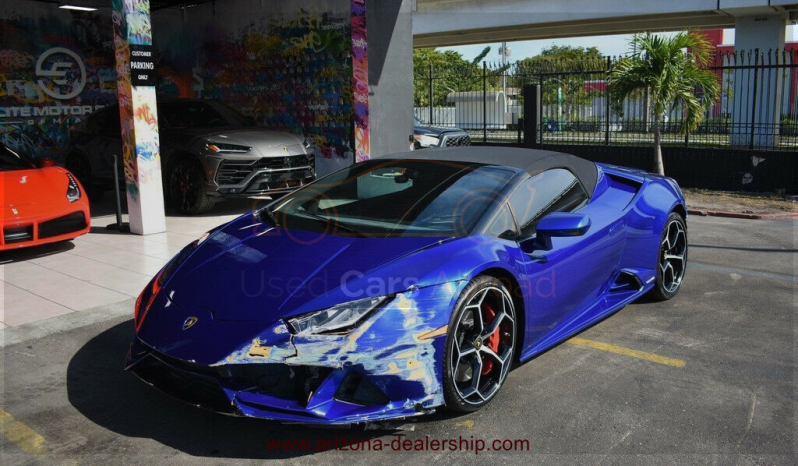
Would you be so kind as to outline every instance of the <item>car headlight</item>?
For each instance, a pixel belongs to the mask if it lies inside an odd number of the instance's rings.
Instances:
[[[392,300],[394,296],[383,296],[379,297],[367,298],[341,304],[325,309],[286,319],[293,333],[300,334],[344,333],[356,327],[370,314]]]
[[[440,141],[437,137],[426,135],[414,135],[414,138],[420,147],[437,147]]]
[[[209,142],[205,144],[205,149],[211,152],[216,153],[248,153],[251,149],[251,147],[240,145],[226,143],[214,142]]]
[[[67,173],[68,181],[68,185],[66,195],[67,198],[70,203],[77,201],[81,196],[81,192],[78,184],[74,177],[69,173]]]
[[[310,138],[309,137],[305,137],[303,140],[303,145],[305,149],[311,149],[314,144],[314,141]]]

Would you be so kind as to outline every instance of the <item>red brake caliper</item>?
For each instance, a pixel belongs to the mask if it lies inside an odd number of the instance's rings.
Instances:
[[[496,353],[498,353],[498,351],[500,340],[500,326],[498,326],[494,332],[483,343]],[[487,304],[483,302],[483,322],[487,324],[493,321],[497,313]],[[482,369],[481,374],[486,375],[493,369],[494,361],[483,356],[482,359]]]

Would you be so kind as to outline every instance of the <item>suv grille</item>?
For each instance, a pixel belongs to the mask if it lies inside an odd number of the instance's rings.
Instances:
[[[470,146],[471,144],[470,136],[466,134],[467,135],[450,136],[445,139],[444,144],[446,147],[459,146]]]
[[[265,157],[255,161],[247,161],[225,160],[220,164],[217,174],[216,180],[218,184],[223,185],[240,184],[249,174],[255,170],[293,168],[307,166],[314,166],[315,162],[313,156],[299,155],[294,156],[272,157]]]

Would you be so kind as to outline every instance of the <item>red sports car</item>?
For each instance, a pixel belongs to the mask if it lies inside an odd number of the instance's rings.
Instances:
[[[0,250],[12,249],[72,239],[89,231],[90,227],[90,215],[88,198],[76,178],[64,168],[53,166],[52,159],[44,159],[40,168],[24,157],[0,143],[0,204],[2,204]]]

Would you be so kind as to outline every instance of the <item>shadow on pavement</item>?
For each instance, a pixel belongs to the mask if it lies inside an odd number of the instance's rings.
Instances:
[[[0,251],[0,265],[10,263],[30,260],[64,252],[74,249],[75,245],[71,240],[59,241],[59,242],[4,251]]]
[[[222,215],[228,215],[241,214],[266,205],[273,200],[270,198],[265,199],[249,198],[230,198],[218,200],[209,211],[203,214],[195,215],[189,215],[181,213],[175,210],[167,204],[165,207],[165,214],[170,217],[210,217]],[[113,192],[107,192],[100,200],[90,200],[90,208],[92,217],[112,216],[116,213],[115,196]],[[122,192],[120,198],[122,212],[125,216],[128,212],[127,207],[127,200],[125,192]],[[111,218],[110,222],[115,221]]]
[[[70,360],[67,370],[67,390],[69,402],[84,416],[98,425],[124,436],[150,438],[164,445],[194,456],[231,458],[278,459],[297,457],[315,453],[320,441],[327,442],[346,440],[359,442],[385,435],[397,436],[402,433],[388,430],[367,431],[361,426],[349,428],[319,428],[246,418],[228,417],[199,409],[169,397],[148,386],[133,375],[123,371],[124,358],[133,332],[133,321],[129,320],[104,331],[86,343]],[[435,421],[450,417],[447,413],[425,417],[423,422]],[[284,442],[281,448],[270,448],[268,442]],[[314,450],[302,449],[297,442],[307,442]],[[293,448],[286,448],[286,443],[293,443]]]

